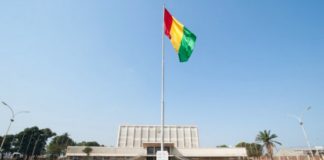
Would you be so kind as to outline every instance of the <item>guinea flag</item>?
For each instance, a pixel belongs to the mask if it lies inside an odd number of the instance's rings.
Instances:
[[[169,13],[167,9],[164,9],[164,31],[171,41],[171,43],[176,51],[179,57],[180,62],[187,62],[190,57],[193,51],[196,39],[196,36],[191,32],[182,24],[174,17]]]

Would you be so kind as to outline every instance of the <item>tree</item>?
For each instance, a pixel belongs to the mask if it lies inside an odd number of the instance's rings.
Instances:
[[[225,144],[220,145],[216,146],[218,148],[227,148],[229,147]]]
[[[39,155],[45,152],[45,147],[47,139],[51,137],[57,135],[48,128],[43,129],[39,129],[39,128],[35,126],[33,127],[24,129],[24,130],[16,135],[16,140],[14,144],[15,147],[17,148],[18,152],[22,153],[25,156],[27,156],[27,160],[30,156],[34,156],[35,159],[38,155]]]
[[[262,147],[261,145],[256,143],[251,143],[241,142],[237,144],[236,147],[242,147],[246,148],[247,153],[248,157],[260,157],[262,154]]]
[[[14,141],[15,137],[14,135],[6,135],[6,138],[2,148],[2,151],[0,153],[11,153],[15,152],[15,148],[13,147],[12,142]],[[3,137],[0,137],[0,144],[2,143],[3,139]],[[3,159],[4,154],[1,154],[1,159]]]
[[[57,158],[58,157],[62,154],[65,155],[67,147],[67,146],[71,145],[75,145],[75,142],[69,137],[68,133],[64,133],[63,135],[60,135],[53,138],[49,144],[47,148],[47,152],[53,157]]]
[[[100,144],[95,141],[90,141],[88,142],[84,141],[83,141],[79,143],[78,142],[77,146],[100,146]]]
[[[273,159],[273,149],[275,146],[275,144],[281,145],[281,143],[275,140],[274,139],[278,137],[276,134],[271,134],[271,131],[269,130],[263,130],[265,131],[260,131],[256,138],[256,141],[259,142],[263,143],[262,147],[266,148],[267,152],[267,156],[269,156],[271,160]]]
[[[4,153],[9,152],[11,153],[14,152],[14,151],[12,144],[13,140],[14,142],[15,135],[6,135],[6,138],[4,143],[2,149]],[[0,144],[2,143],[3,139],[3,137],[0,137]]]
[[[248,149],[250,152],[250,156],[255,157],[261,157],[262,155],[262,145],[255,143],[250,143],[252,144],[248,145]]]
[[[87,146],[88,147],[85,147],[82,151],[87,154],[88,157],[92,151],[92,148]]]

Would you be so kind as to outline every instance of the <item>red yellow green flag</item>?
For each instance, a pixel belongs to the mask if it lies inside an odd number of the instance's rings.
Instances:
[[[187,62],[190,57],[193,51],[196,39],[196,36],[191,32],[182,24],[174,17],[169,13],[167,9],[164,9],[164,31],[165,33],[171,41],[171,43],[176,51],[179,57],[180,62]]]

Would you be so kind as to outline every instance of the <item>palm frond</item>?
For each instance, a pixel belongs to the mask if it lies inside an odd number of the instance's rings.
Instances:
[[[282,145],[282,143],[277,141],[272,141],[277,144]]]
[[[275,134],[272,134],[272,136],[271,134],[269,138],[272,139],[279,137]]]

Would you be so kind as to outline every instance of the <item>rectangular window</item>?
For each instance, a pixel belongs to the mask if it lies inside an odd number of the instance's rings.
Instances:
[[[79,157],[75,156],[74,157],[73,155],[72,160],[79,160]]]
[[[154,147],[148,147],[147,150],[147,154],[150,155],[154,155],[155,154],[154,149]]]
[[[147,157],[146,160],[156,160],[156,158],[154,157]]]

